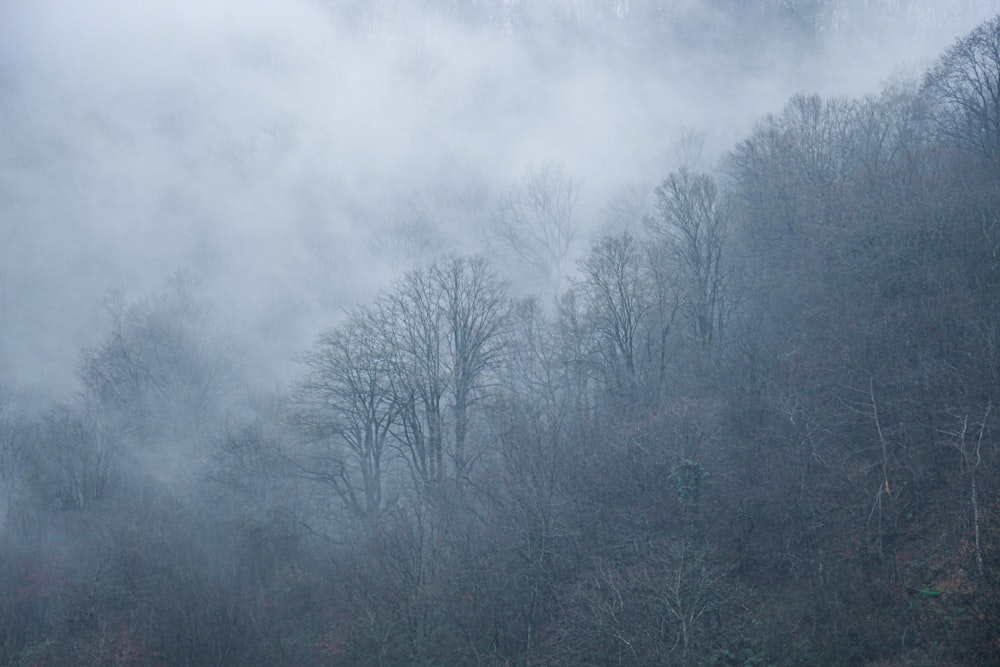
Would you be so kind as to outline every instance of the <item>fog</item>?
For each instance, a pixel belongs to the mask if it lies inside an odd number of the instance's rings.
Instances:
[[[595,229],[608,196],[627,183],[655,183],[679,163],[678,138],[704,132],[702,160],[707,168],[760,118],[800,91],[852,96],[875,93],[890,79],[916,74],[958,36],[1000,9],[1000,2],[911,1],[802,3],[802,10],[779,3],[701,2],[324,2],[317,0],[134,3],[121,0],[0,2],[0,383],[58,395],[70,387],[80,350],[100,339],[107,328],[101,302],[114,289],[136,299],[156,291],[178,270],[193,276],[219,330],[254,352],[248,363],[263,386],[287,379],[294,356],[351,304],[369,298],[405,268],[439,251],[479,249],[497,198],[529,165],[556,162],[584,183],[580,226]]]
[[[0,664],[465,665],[994,665],[1000,634],[1000,146],[1000,0],[172,0],[0,0]]]

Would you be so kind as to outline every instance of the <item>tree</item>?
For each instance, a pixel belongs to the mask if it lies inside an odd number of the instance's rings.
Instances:
[[[453,258],[432,266],[432,272],[444,296],[450,345],[446,363],[451,379],[451,395],[454,414],[454,461],[456,474],[463,475],[474,458],[467,446],[471,406],[481,397],[480,392],[489,373],[499,366],[505,351],[512,314],[512,306],[506,294],[506,289],[482,258]]]
[[[32,451],[33,480],[42,499],[52,507],[61,510],[84,510],[110,493],[118,479],[121,460],[121,437],[114,427],[103,420],[93,411],[79,410],[69,406],[59,406],[50,411],[40,425]]]
[[[531,299],[516,304],[510,330],[510,342],[501,384],[502,390],[501,396],[525,401],[540,409],[540,417],[553,432],[559,432],[571,412],[581,404],[581,398],[589,389],[589,379],[586,374],[576,372],[572,347],[565,337],[558,336],[555,322],[549,319],[537,300]]]
[[[672,270],[672,279],[681,289],[684,309],[688,316],[694,336],[705,349],[718,344],[732,304],[729,277],[725,263],[730,223],[729,208],[712,177],[706,174],[696,174],[683,169],[670,175],[657,189],[656,215],[647,220],[647,227],[659,244],[665,261]]]
[[[299,383],[296,395],[299,408],[298,422],[316,448],[303,464],[303,475],[331,487],[348,510],[368,524],[375,522],[385,509],[383,478],[390,432],[400,418],[401,406],[392,384],[393,361],[382,326],[372,309],[359,308],[340,326],[323,334],[315,348],[303,358],[310,371]]]
[[[400,413],[395,435],[403,445],[412,470],[422,485],[434,485],[446,477],[449,469],[459,478],[465,475],[476,456],[468,446],[471,409],[480,399],[490,373],[499,367],[506,349],[507,335],[512,315],[512,305],[506,294],[506,288],[483,258],[454,257],[409,273],[380,304],[379,319],[389,336],[388,346],[393,358],[392,378]]]
[[[822,98],[816,95],[795,95],[779,113],[768,116],[758,123],[752,135],[735,146],[729,159],[734,188],[751,251],[764,252],[790,244],[803,244],[804,235],[830,231],[831,223],[844,221],[852,209],[845,207],[842,195],[849,180],[858,171],[859,153],[857,130],[857,104],[850,100]],[[770,258],[788,262],[780,252]]]
[[[726,652],[728,642],[720,619],[735,604],[726,590],[726,579],[731,569],[718,562],[718,557],[684,540],[674,542],[656,539],[634,545],[631,553],[614,558],[598,559],[567,592],[560,616],[553,624],[547,663],[556,664],[603,665],[613,664],[661,665],[715,664]]]
[[[662,368],[650,367],[649,361],[655,362],[663,351],[663,344],[668,326],[663,329],[659,340],[646,340],[646,332],[654,312],[653,293],[648,274],[644,269],[644,257],[635,238],[627,233],[613,236],[605,236],[596,241],[590,253],[581,263],[582,281],[576,286],[583,296],[593,329],[598,341],[597,351],[607,375],[607,384],[616,394],[633,399],[639,398],[641,389],[656,390],[656,383],[647,388],[645,381],[647,373],[651,372],[658,380],[662,374]]]
[[[444,403],[447,390],[444,360],[446,335],[440,296],[427,269],[417,269],[407,274],[394,290],[380,301],[378,317],[388,336],[387,352],[391,355],[394,399],[399,405],[399,421],[393,435],[403,446],[408,464],[418,486],[424,488],[436,485],[445,478],[444,437]]]
[[[983,159],[994,168],[995,173],[1000,173],[1000,14],[992,19],[980,25],[945,51],[936,64],[925,76],[923,90],[930,100],[937,128],[944,138]]]
[[[570,177],[561,165],[548,163],[540,167],[529,167],[524,174],[500,199],[489,234],[490,241],[503,254],[522,264],[536,281],[558,294],[578,231],[577,209],[580,198],[581,182]]]
[[[460,620],[483,654],[490,652],[496,664],[536,664],[540,631],[552,620],[557,593],[573,569],[575,533],[570,520],[571,499],[566,494],[567,471],[574,466],[563,425],[529,399],[512,397],[491,403],[489,419],[497,467],[480,477],[478,488],[483,493],[484,511],[488,512],[478,547],[480,563],[486,553],[493,567],[462,568],[460,582],[463,589],[471,592]]]
[[[9,397],[8,390],[0,384],[0,513],[0,527],[6,527],[9,521],[15,519],[15,509],[22,500],[23,490],[26,474],[26,466],[31,453],[29,434],[30,430],[25,420],[12,409],[13,402]]]
[[[651,406],[659,402],[673,355],[668,341],[681,304],[677,281],[666,271],[658,249],[627,232],[599,236],[594,242],[588,255],[579,262],[579,278],[561,303],[558,342],[564,349],[564,365],[582,390],[591,376],[603,377],[605,389],[629,406]]]
[[[855,200],[847,203],[853,214],[885,220],[904,216],[911,210],[920,210],[926,206],[927,190],[925,184],[934,178],[934,169],[941,162],[936,159],[918,88],[919,81],[902,80],[893,83],[878,95],[866,97],[855,104],[851,127],[855,161],[851,176]]]
[[[148,442],[163,438],[175,441],[204,429],[228,386],[228,358],[222,346],[214,344],[208,331],[206,310],[196,297],[191,279],[182,273],[172,277],[164,291],[152,298],[129,303],[121,293],[111,294],[106,303],[111,321],[111,329],[103,341],[83,353],[78,375],[85,396],[109,416],[114,415],[130,433]]]

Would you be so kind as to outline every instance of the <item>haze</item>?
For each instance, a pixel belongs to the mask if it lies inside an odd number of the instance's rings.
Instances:
[[[0,0],[0,665],[582,666],[996,666],[1000,632],[1000,2],[890,0],[284,0],[280,2]]]
[[[250,365],[263,385],[288,379],[294,357],[351,304],[371,297],[401,271],[445,249],[477,250],[499,194],[530,165],[554,162],[583,182],[582,225],[597,229],[608,196],[628,183],[655,183],[679,163],[678,138],[702,132],[705,148],[699,157],[708,167],[764,114],[779,108],[798,90],[832,96],[874,93],[889,79],[917,73],[954,38],[997,11],[1000,2],[834,2],[788,10],[777,3],[677,2],[323,2],[319,0],[139,3],[114,0],[70,2],[6,0],[0,7],[0,382],[34,393],[57,395],[71,385],[79,351],[100,339],[107,327],[101,303],[115,289],[135,300],[156,291],[178,270],[193,276],[213,308],[215,324],[252,352]]]

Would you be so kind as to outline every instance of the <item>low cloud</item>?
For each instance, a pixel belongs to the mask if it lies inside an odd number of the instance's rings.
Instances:
[[[608,195],[627,183],[657,180],[676,165],[675,140],[686,127],[706,132],[706,153],[716,156],[747,132],[754,120],[802,89],[837,96],[872,93],[902,68],[917,71],[957,36],[1000,9],[998,2],[823,3],[808,17],[762,9],[741,23],[719,3],[459,3],[451,12],[420,2],[204,2],[136,3],[119,0],[76,2],[13,0],[0,7],[0,382],[56,393],[70,384],[80,346],[92,345],[104,330],[100,302],[109,289],[123,289],[134,298],[150,293],[179,268],[196,273],[221,326],[255,346],[265,379],[281,379],[295,353],[352,302],[368,298],[406,265],[402,229],[459,250],[475,247],[495,197],[530,164],[558,161],[584,182],[588,224],[597,225]]]

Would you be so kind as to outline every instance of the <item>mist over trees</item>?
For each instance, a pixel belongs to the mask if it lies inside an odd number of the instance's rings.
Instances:
[[[40,320],[27,257],[44,240],[26,227],[81,202],[33,203],[24,184],[40,175],[57,183],[81,145],[37,143],[46,132],[27,122],[25,97],[0,98],[9,155],[0,159],[0,310],[0,647],[0,663],[14,665],[1000,665],[1000,57],[1000,16],[969,27],[912,76],[899,74],[863,94],[790,93],[716,148],[696,134],[645,136],[633,171],[594,168],[605,140],[541,157],[493,151],[494,172],[460,151],[421,162],[389,141],[347,170],[300,181],[283,170],[319,165],[295,123],[273,125],[254,142],[222,142],[228,172],[215,174],[192,152],[183,161],[207,189],[160,194],[150,226],[186,218],[191,236],[148,268],[194,256],[193,266],[167,268],[158,282],[88,293],[84,329],[68,368],[38,363],[36,382],[25,382],[24,333]],[[566,67],[590,47],[634,36],[636,71],[652,65],[642,50],[667,37],[684,46],[701,34],[727,66],[743,52],[741,24],[780,29],[792,54],[835,48],[837,35],[862,22],[919,15],[944,24],[955,10],[913,2],[865,10],[868,3],[595,2],[319,3],[324,18],[358,39],[382,40],[407,20],[443,40],[520,39],[549,67]],[[249,203],[236,208],[261,249],[221,226],[195,232],[212,186],[224,197],[234,186]],[[156,150],[193,149],[185,135],[204,131],[180,98],[157,122]],[[396,52],[412,71],[392,83],[434,87],[447,63],[429,41],[421,60]],[[77,245],[99,248],[119,226],[89,227],[85,212],[64,222]],[[294,80],[296,69],[251,39],[240,55]],[[424,165],[433,188],[388,180],[397,162]],[[94,117],[98,145],[134,144],[123,126]],[[12,59],[0,90],[24,89],[26,67]],[[95,173],[73,175],[82,189],[118,172],[94,158]],[[86,289],[99,282],[92,262],[72,265]],[[298,299],[280,300],[294,276],[310,287]],[[467,137],[464,113],[449,117],[458,140]],[[741,72],[766,69],[768,53],[760,53]],[[276,231],[264,230],[267,215],[291,219]],[[53,261],[74,256],[53,236]],[[413,112],[433,128],[441,109]],[[233,270],[252,257],[260,277]],[[256,187],[277,198],[260,212]],[[335,225],[335,216],[369,226]]]

